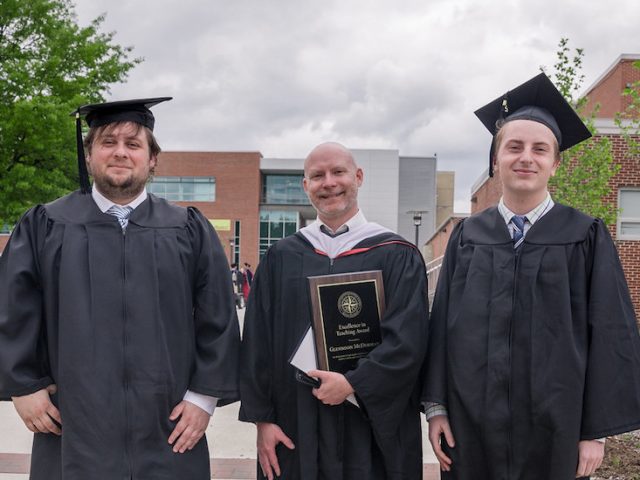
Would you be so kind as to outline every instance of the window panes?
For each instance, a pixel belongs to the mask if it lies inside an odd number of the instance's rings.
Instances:
[[[297,230],[297,224],[293,222],[285,222],[285,230],[284,235],[287,236],[294,234]]]
[[[636,217],[640,218],[640,190],[620,190],[620,203],[619,205],[621,212],[620,212],[623,217]]]
[[[263,181],[262,203],[271,204],[285,204],[306,205],[310,204],[302,186],[303,174],[264,174]]]
[[[278,240],[294,233],[298,230],[298,213],[294,211],[277,211],[261,210],[260,215],[260,228],[259,251],[260,259],[264,255],[269,247]]]
[[[215,190],[216,184],[215,177],[168,177],[155,177],[147,186],[149,192],[170,201],[215,202]]]
[[[636,237],[640,240],[640,222],[623,222],[621,228],[621,234],[625,236],[632,236]]]
[[[273,219],[276,221],[270,222],[269,227],[269,236],[274,239],[284,238],[284,226],[283,222],[280,221],[280,219]]]
[[[619,189],[619,205],[620,211],[618,217],[618,224],[617,229],[618,233],[617,238],[623,240],[640,240],[640,189]]]
[[[233,251],[233,262],[240,264],[240,238],[241,226],[240,221],[236,220],[234,223],[234,236],[233,240],[234,244]]]

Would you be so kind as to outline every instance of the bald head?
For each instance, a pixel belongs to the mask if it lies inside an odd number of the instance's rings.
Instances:
[[[341,144],[336,142],[325,142],[313,148],[306,158],[304,164],[304,173],[306,178],[308,173],[310,164],[311,164],[316,160],[331,158],[341,159],[347,162],[351,168],[356,169],[358,168],[351,151]]]

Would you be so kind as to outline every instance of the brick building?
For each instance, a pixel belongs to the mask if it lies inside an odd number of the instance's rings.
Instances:
[[[260,163],[262,156],[259,152],[161,152],[153,180],[148,186],[148,190],[178,204],[185,206],[192,205],[196,207],[209,219],[216,229],[230,262],[242,263],[247,262],[254,266],[258,263],[258,224],[261,178]]]
[[[595,124],[599,135],[608,137],[611,141],[615,162],[621,166],[620,171],[610,181],[611,193],[606,197],[606,201],[617,208],[619,212],[616,224],[608,226],[616,244],[629,286],[637,317],[640,319],[640,158],[631,158],[627,153],[627,147],[619,129],[615,124],[614,119],[616,112],[622,111],[629,105],[629,99],[621,95],[625,88],[640,80],[640,70],[632,65],[640,59],[640,55],[621,55],[594,83],[585,93],[588,100],[587,111],[591,112],[599,104]],[[471,210],[472,214],[498,203],[503,190],[498,175],[490,179],[486,170],[471,190]]]

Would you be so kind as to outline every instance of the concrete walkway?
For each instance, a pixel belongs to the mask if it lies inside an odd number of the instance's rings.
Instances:
[[[212,457],[212,478],[234,480],[255,479],[256,464],[255,439],[255,426],[237,421],[239,403],[217,409],[206,432]],[[29,454],[31,447],[32,435],[19,418],[10,402],[0,402],[0,480],[24,480],[28,479]],[[426,446],[426,438],[423,444],[425,471],[424,480],[439,480],[438,468],[431,449]]]
[[[237,421],[239,402],[228,406],[216,409],[206,433],[212,458],[212,478],[220,480],[234,480],[255,479],[256,463],[255,437],[256,433],[254,425]],[[0,480],[28,480],[29,454],[31,449],[32,434],[26,428],[15,411],[11,402],[0,402]],[[425,467],[424,480],[439,480],[439,472],[435,458],[426,439],[426,425],[423,416],[423,447]],[[245,310],[239,310],[239,316],[242,323]]]

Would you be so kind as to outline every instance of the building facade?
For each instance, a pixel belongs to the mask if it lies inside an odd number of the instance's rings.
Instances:
[[[257,152],[162,152],[159,157],[154,177],[147,187],[150,192],[183,206],[193,205],[199,209],[215,228],[231,263],[244,263],[257,265],[258,221],[261,179],[260,168],[261,154]]]
[[[181,205],[193,205],[199,208],[214,226],[227,252],[230,263],[249,263],[255,267],[268,248],[279,239],[292,234],[315,219],[316,215],[302,187],[304,158],[263,158],[259,152],[162,152],[154,177],[148,188],[153,193]],[[398,232],[410,241],[415,241],[415,234],[424,240],[434,232],[436,217],[436,157],[400,157],[398,150],[354,149],[353,153],[357,163],[364,171],[364,181],[359,193],[359,205],[368,219]],[[415,212],[420,212],[420,225],[416,227],[414,220]]]

